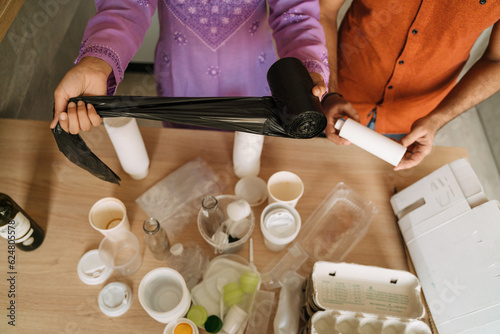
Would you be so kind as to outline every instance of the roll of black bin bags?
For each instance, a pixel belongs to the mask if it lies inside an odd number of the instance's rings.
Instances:
[[[318,98],[312,94],[313,82],[308,72],[299,59],[288,57],[276,61],[268,71],[267,78],[272,96],[256,97],[169,97],[109,96],[76,97],[69,100],[76,103],[80,100],[92,104],[101,117],[130,117],[172,122],[233,131],[238,131],[264,135],[294,138],[312,138],[320,134],[326,126],[327,121]],[[99,178],[106,181],[119,184],[120,178],[91,151],[80,136],[67,133],[58,125],[52,130],[59,149],[70,161]]]

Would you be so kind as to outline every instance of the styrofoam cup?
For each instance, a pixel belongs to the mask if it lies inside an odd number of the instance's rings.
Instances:
[[[99,200],[92,206],[89,212],[89,221],[91,226],[105,236],[121,231],[130,231],[130,226],[127,214],[126,208],[123,202],[116,198],[111,197],[107,197]]]
[[[297,237],[301,227],[301,219],[297,210],[293,207],[287,204],[276,202],[268,205],[262,212],[260,225],[266,247],[272,251],[279,251],[283,249]]]
[[[278,202],[290,205],[290,206],[295,207],[298,201],[302,195],[304,191],[304,185],[302,180],[295,174],[291,172],[285,171],[281,171],[272,175],[269,179],[267,183],[268,195],[268,205],[274,202]]]
[[[169,323],[185,316],[187,313],[191,304],[191,296],[184,279],[180,273],[170,268],[163,267],[154,269],[144,276],[139,286],[138,292],[140,304],[151,317],[161,323]]]

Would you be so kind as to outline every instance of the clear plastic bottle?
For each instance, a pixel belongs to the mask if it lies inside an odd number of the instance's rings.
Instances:
[[[205,197],[202,201],[202,214],[200,218],[202,226],[206,229],[207,234],[211,237],[216,233],[224,219],[224,214],[218,204],[216,197],[210,195]]]
[[[165,260],[168,254],[170,247],[170,243],[166,232],[161,226],[157,219],[151,217],[145,220],[143,226],[145,240],[154,257],[158,260]]]

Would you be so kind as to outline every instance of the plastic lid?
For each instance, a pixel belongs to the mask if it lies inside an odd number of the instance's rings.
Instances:
[[[210,333],[218,333],[221,329],[223,324],[221,319],[218,316],[212,315],[210,316],[209,316],[204,326],[206,331]]]
[[[80,279],[86,284],[91,285],[95,285],[103,283],[110,277],[113,271],[111,267],[106,266],[102,261],[99,256],[98,250],[96,249],[87,252],[83,255],[78,264],[77,270]]]
[[[257,206],[263,203],[268,197],[267,186],[266,182],[262,179],[256,176],[250,176],[242,178],[238,181],[235,187],[235,195],[239,198],[246,200],[251,206]]]
[[[254,293],[260,281],[259,275],[255,272],[250,271],[246,271],[240,277],[240,282],[241,288],[244,292],[249,293]]]
[[[172,245],[170,249],[170,251],[173,255],[177,256],[181,254],[182,254],[184,249],[182,244],[181,243],[177,243],[173,245]]]
[[[176,334],[193,334],[193,330],[191,326],[189,324],[185,323],[180,323],[175,326],[173,333]]]
[[[108,316],[112,317],[116,317],[121,315],[128,311],[131,305],[132,297],[132,292],[129,286],[123,283],[119,282],[112,282],[104,287],[101,291],[99,295],[98,302],[100,308],[102,312]]]
[[[192,307],[191,308],[187,314],[187,318],[195,323],[196,326],[201,327],[202,327],[207,320],[208,316],[207,310],[201,305],[196,305]]]
[[[224,285],[223,290],[223,298],[226,305],[230,307],[233,305],[240,303],[242,300],[243,295],[243,291],[239,288],[239,284],[237,282],[234,282]]]

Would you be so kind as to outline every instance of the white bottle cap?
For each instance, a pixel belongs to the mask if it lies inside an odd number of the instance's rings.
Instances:
[[[172,245],[170,249],[170,252],[175,256],[177,256],[183,253],[183,245],[181,243],[177,243],[173,245]]]
[[[334,127],[335,127],[336,130],[340,130],[344,124],[345,122],[345,120],[341,118],[337,120]]]
[[[99,256],[98,250],[94,249],[85,253],[79,261],[77,269],[79,278],[86,284],[91,285],[95,285],[103,283],[112,275],[113,269],[109,267],[104,264]]]
[[[119,282],[112,282],[104,287],[101,291],[99,295],[98,302],[100,308],[102,312],[108,316],[112,317],[116,317],[121,315],[128,311],[131,305],[132,299],[132,292],[129,286],[123,283]]]

